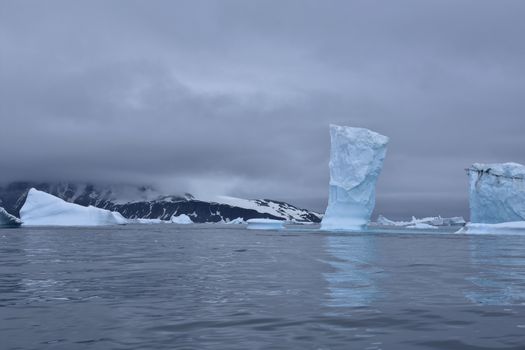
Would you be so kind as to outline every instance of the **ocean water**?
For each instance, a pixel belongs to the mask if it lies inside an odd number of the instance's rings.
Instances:
[[[163,224],[92,228],[28,228],[0,230],[0,349],[347,349],[525,349],[525,236],[423,234],[402,232],[338,234],[296,230],[278,231],[251,231],[228,225],[208,225],[182,226]]]

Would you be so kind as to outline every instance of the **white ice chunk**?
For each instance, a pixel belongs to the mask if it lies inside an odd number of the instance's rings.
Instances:
[[[515,163],[489,164],[483,164],[475,163],[467,170],[470,182],[470,221],[477,223],[497,223],[519,221],[525,221],[525,166]]]
[[[189,216],[185,214],[181,214],[177,216],[173,215],[171,218],[171,222],[177,224],[192,224],[193,222]]]
[[[248,225],[246,229],[261,230],[279,230],[284,228],[284,223],[286,222],[281,220],[265,219],[251,219],[247,220]]]
[[[245,222],[243,218],[239,217],[237,218],[232,220],[226,223],[229,224],[244,224]]]
[[[388,137],[366,129],[341,126],[330,125],[331,144],[330,171],[329,203],[321,224],[321,230],[360,230],[367,225],[375,205],[375,185],[382,168],[388,142]]]
[[[138,218],[134,219],[128,219],[129,224],[130,223],[143,224],[153,224],[170,223],[170,221],[163,220],[159,219],[149,219],[141,218]]]
[[[393,221],[380,214],[377,220],[377,224],[385,226],[393,226],[404,227],[417,224],[422,223],[434,226],[448,226],[463,225],[466,223],[463,217],[456,217],[444,218],[440,216],[434,217],[427,217],[419,219],[413,216],[412,217],[411,221]]]
[[[21,222],[21,220],[12,215],[7,212],[4,208],[0,207],[0,226],[20,226]]]
[[[31,188],[28,193],[26,200],[20,211],[21,218],[24,225],[33,226],[46,226],[50,225],[55,226],[88,226],[105,225],[126,224],[127,220],[119,213],[91,206],[86,207],[67,202],[59,198],[44,192]]]
[[[463,227],[455,233],[481,234],[525,234],[525,221],[517,221],[515,222],[506,222],[494,224],[468,223]]]

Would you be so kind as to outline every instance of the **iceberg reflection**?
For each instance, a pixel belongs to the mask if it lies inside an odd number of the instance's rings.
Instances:
[[[371,304],[378,294],[378,290],[374,278],[374,274],[378,273],[380,269],[375,266],[372,261],[375,257],[376,248],[375,237],[371,236],[351,236],[346,235],[342,236],[328,236],[326,242],[327,252],[334,258],[327,262],[333,267],[333,271],[323,274],[328,284],[328,300],[326,304],[331,307],[347,307],[366,306]]]
[[[472,237],[469,242],[470,254],[472,265],[476,270],[476,274],[466,279],[473,284],[473,288],[465,292],[465,297],[475,303],[487,305],[521,305],[525,304],[525,272],[523,268],[525,264],[525,256],[523,253],[523,244],[516,244],[516,236],[487,236],[483,237]],[[520,237],[520,241],[525,244],[525,238]]]

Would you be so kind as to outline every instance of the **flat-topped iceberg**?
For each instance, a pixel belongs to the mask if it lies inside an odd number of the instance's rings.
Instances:
[[[21,224],[21,220],[14,216],[8,213],[4,208],[0,207],[0,226],[20,226]]]
[[[181,214],[177,216],[173,215],[171,218],[171,222],[177,224],[192,224],[193,222],[189,216],[185,214]]]
[[[20,211],[21,218],[24,225],[33,226],[87,226],[108,225],[125,224],[128,222],[120,213],[98,208],[92,206],[86,207],[76,204],[67,202],[59,198],[44,192],[31,188],[28,193],[26,200]]]
[[[330,125],[331,144],[329,198],[329,203],[321,223],[321,230],[360,230],[367,225],[375,205],[375,188],[377,180],[382,168],[389,139],[385,136],[367,129]]]
[[[486,223],[490,224],[506,222],[525,221],[525,166],[515,163],[487,164],[474,163],[467,171],[470,182],[470,221],[474,223]]]
[[[248,224],[247,229],[259,230],[279,230],[284,228],[284,225],[285,221],[281,220],[266,219],[260,218],[262,219],[252,219],[246,220]]]

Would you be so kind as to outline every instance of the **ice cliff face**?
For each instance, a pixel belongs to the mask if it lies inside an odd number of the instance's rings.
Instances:
[[[516,163],[486,164],[474,163],[467,171],[470,182],[470,221],[474,223],[486,223],[490,224],[506,222],[521,221],[525,221],[525,166]]]
[[[21,220],[12,215],[7,212],[4,208],[0,207],[0,226],[20,226],[21,222]]]
[[[86,226],[107,225],[124,224],[128,222],[119,212],[113,212],[91,206],[87,207],[67,202],[59,198],[44,192],[31,188],[28,193],[26,200],[20,211],[21,218],[24,225],[39,226]]]
[[[375,205],[375,187],[377,179],[381,171],[389,138],[367,129],[330,125],[331,143],[329,201],[327,209],[320,227],[325,230],[359,230],[367,225]]]

